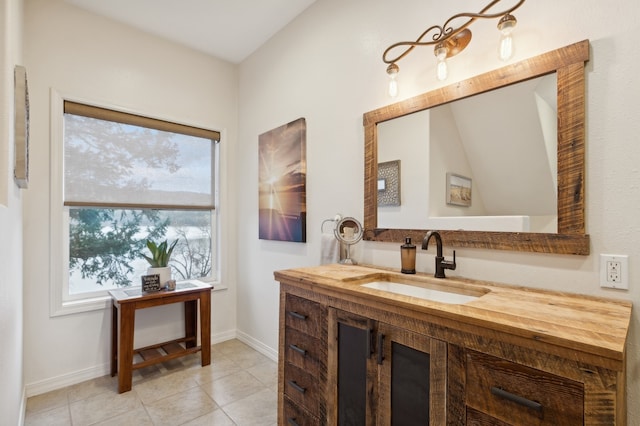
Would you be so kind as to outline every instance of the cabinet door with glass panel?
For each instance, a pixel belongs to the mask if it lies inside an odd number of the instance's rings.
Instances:
[[[377,425],[446,425],[446,396],[447,344],[436,339],[383,323],[378,323],[376,334],[376,362],[378,373],[378,396]]]
[[[432,338],[358,315],[335,309],[330,309],[329,320],[330,347],[329,352],[329,369],[328,406],[334,408],[328,412],[329,424],[346,425],[446,425],[446,363],[447,343]]]

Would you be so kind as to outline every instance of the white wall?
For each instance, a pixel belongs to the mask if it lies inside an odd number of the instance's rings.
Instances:
[[[238,182],[238,257],[251,268],[238,268],[238,328],[275,349],[277,342],[278,285],[273,279],[272,270],[319,264],[320,255],[320,223],[338,212],[363,219],[363,143],[362,114],[390,102],[385,94],[387,78],[380,54],[392,42],[416,38],[424,29],[462,11],[458,3],[417,0],[318,0],[315,4],[240,66],[239,139],[236,178]],[[550,255],[457,248],[458,276],[625,299],[640,304],[640,246],[637,242],[640,226],[637,217],[640,183],[639,108],[640,88],[635,79],[640,63],[636,41],[640,3],[632,0],[611,3],[594,0],[540,0],[527,2],[517,11],[518,25],[514,35],[517,49],[514,60],[526,58],[585,39],[590,39],[592,56],[587,68],[587,109],[586,204],[587,230],[591,237],[591,256]],[[308,232],[306,244],[260,241],[257,237],[257,135],[299,117],[307,118],[307,188]],[[449,84],[501,66],[496,54],[498,37],[494,22],[478,22],[473,26],[474,36],[466,51],[450,60]],[[435,77],[435,61],[431,49],[418,49],[399,63],[400,99],[440,87]],[[640,424],[640,316],[635,309],[630,331],[628,351],[628,424]],[[599,253],[629,254],[630,291],[605,291],[598,284]],[[360,242],[360,260],[374,264],[399,267],[399,244],[392,244]],[[417,270],[432,272],[434,252],[418,253]],[[451,257],[451,247],[444,253]]]
[[[108,373],[111,313],[109,309],[56,317],[49,316],[49,287],[50,281],[48,260],[53,254],[48,245],[50,226],[60,226],[50,223],[49,191],[50,171],[50,88],[68,95],[170,120],[222,130],[222,194],[224,206],[221,210],[223,248],[222,252],[223,264],[233,265],[233,251],[226,250],[230,238],[228,230],[234,228],[233,183],[226,176],[235,157],[237,118],[237,66],[159,39],[86,12],[59,0],[27,0],[25,8],[25,61],[29,76],[31,103],[31,180],[29,189],[25,194],[24,222],[25,272],[25,380],[28,394],[34,394]],[[179,305],[138,312],[136,338],[142,342],[168,335],[179,334],[182,323]],[[230,289],[213,293],[212,332],[214,340],[233,336],[235,331],[235,292],[233,267],[225,267],[223,281]]]
[[[14,138],[13,123],[14,103],[14,79],[13,74],[14,66],[22,63],[22,0],[0,0],[0,235],[2,239],[0,246],[0,336],[2,336],[2,346],[0,353],[0,410],[2,416],[0,422],[9,425],[21,424],[23,416],[23,318],[22,229],[22,198],[24,193],[16,187],[13,180]]]
[[[378,163],[400,160],[400,206],[386,206],[378,208],[378,223],[381,228],[394,228],[420,229],[425,222],[426,213],[429,209],[429,195],[431,163],[428,161],[430,145],[429,132],[431,116],[430,111],[422,111],[378,124],[377,128],[378,134]]]

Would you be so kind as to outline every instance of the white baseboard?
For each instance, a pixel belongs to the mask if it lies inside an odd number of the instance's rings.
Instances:
[[[26,384],[23,393],[25,395],[24,402],[26,407],[26,399],[30,397],[42,394],[103,376],[110,374],[110,365],[107,363],[104,364],[54,377],[37,382]],[[212,345],[218,343],[238,337],[236,330],[229,330],[224,332],[215,334],[211,336]],[[252,343],[246,341],[244,342],[268,356],[270,356]],[[261,347],[267,347],[262,344]],[[251,339],[252,342],[256,340]]]
[[[25,391],[27,398],[49,392],[99,377],[100,377],[110,374],[110,365],[106,363],[97,366],[46,379],[38,382],[26,384]]]
[[[18,425],[23,425],[25,424],[26,414],[26,404],[27,402],[26,387],[24,387],[22,392],[21,403],[20,412],[20,416],[18,420]]]
[[[236,329],[236,338],[269,358],[274,361],[277,361],[278,356],[278,352],[272,348],[257,340],[243,332]]]
[[[236,338],[236,330],[229,330],[224,332],[215,334],[211,336],[211,344],[221,343],[222,342]]]

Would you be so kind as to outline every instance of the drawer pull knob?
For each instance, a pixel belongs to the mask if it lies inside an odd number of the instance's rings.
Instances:
[[[304,356],[306,356],[307,351],[306,350],[301,348],[294,344],[290,344],[289,347],[293,350],[303,355]]]
[[[292,426],[298,426],[300,425],[296,422],[295,418],[288,418],[287,421],[288,424]]]
[[[304,320],[308,319],[307,318],[307,316],[299,313],[295,311],[287,311],[289,315],[297,319]]]
[[[301,393],[305,393],[306,389],[297,384],[295,381],[288,381],[288,384],[292,387],[297,391]]]
[[[497,387],[491,387],[491,393],[497,396],[518,404],[534,410],[540,412],[542,411],[542,405],[539,403],[509,392]]]

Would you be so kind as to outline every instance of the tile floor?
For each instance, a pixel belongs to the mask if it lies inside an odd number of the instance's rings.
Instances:
[[[133,425],[182,425],[189,426],[212,425],[269,426],[276,425],[277,399],[277,363],[236,339],[212,345],[212,364],[201,368],[199,353],[187,356],[180,359],[134,371],[132,391],[121,394],[117,394],[117,377],[105,376],[65,388],[29,398],[27,402],[25,426],[42,425],[50,426],[67,425]]]

